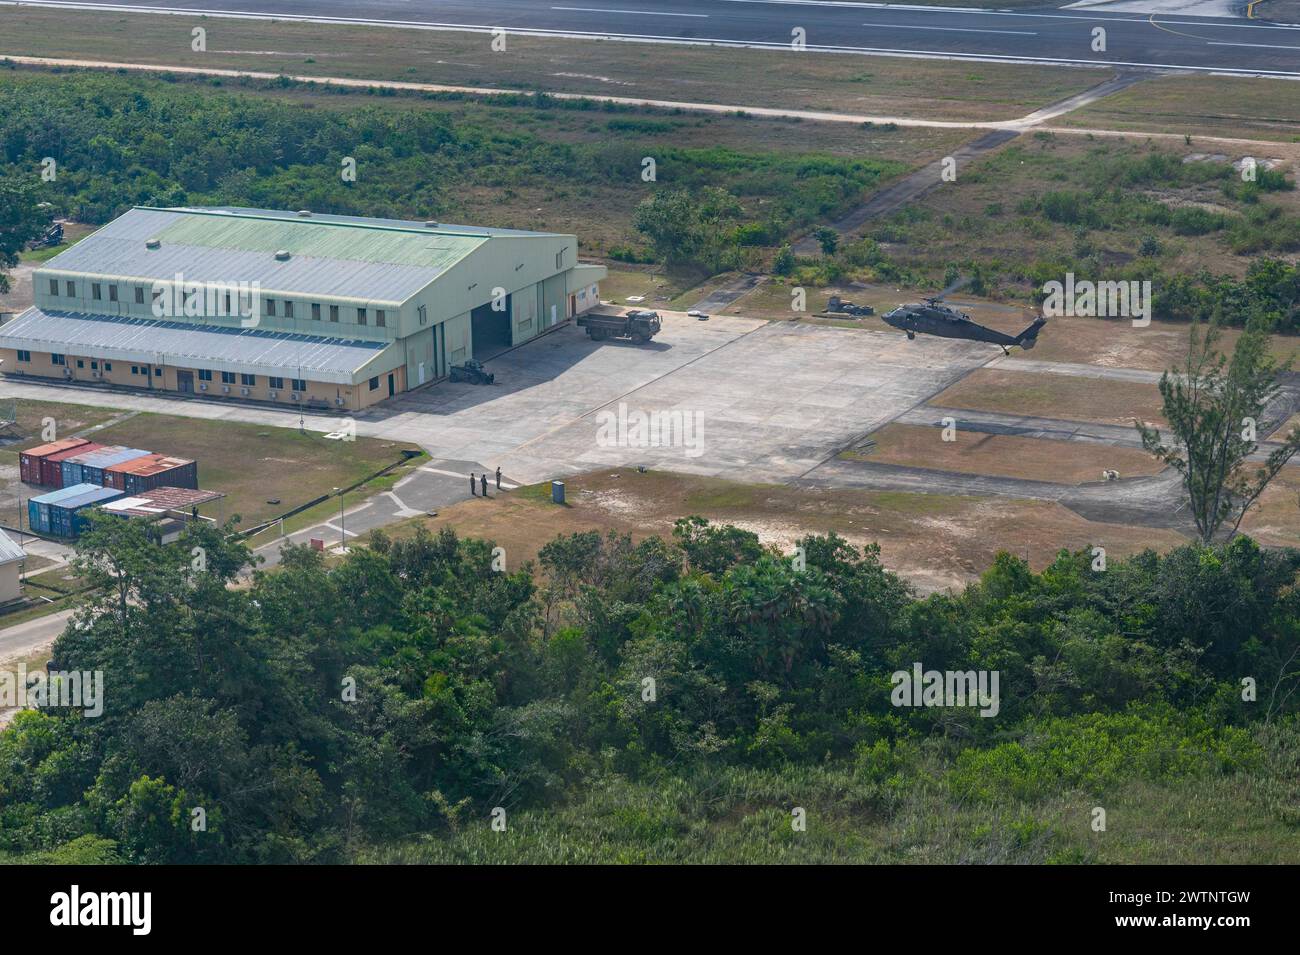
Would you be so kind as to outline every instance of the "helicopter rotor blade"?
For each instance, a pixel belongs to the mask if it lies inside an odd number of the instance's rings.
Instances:
[[[972,282],[972,277],[962,277],[933,297],[941,300],[947,295],[968,285]]]

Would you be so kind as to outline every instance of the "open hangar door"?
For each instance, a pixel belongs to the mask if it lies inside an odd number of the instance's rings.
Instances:
[[[471,313],[471,326],[473,357],[483,361],[509,348],[512,344],[511,328],[513,311],[511,295],[506,295],[504,311],[494,311],[490,302],[473,309]]]

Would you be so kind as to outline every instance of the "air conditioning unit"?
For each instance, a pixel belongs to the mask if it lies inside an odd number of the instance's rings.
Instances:
[[[64,377],[70,379],[73,377],[71,369],[64,368]]]
[[[268,395],[270,399],[274,400],[278,398],[278,392],[273,390],[268,392]]]
[[[227,394],[230,393],[230,386],[228,385],[223,385],[222,388],[222,392]]]
[[[344,399],[341,397],[335,397],[335,405],[342,407],[344,404]]]
[[[208,391],[208,384],[204,382],[200,382],[198,386],[199,391]]]
[[[300,401],[300,395],[295,392],[291,394],[291,401]]]
[[[241,387],[240,394],[247,397],[250,393],[250,389],[247,387]]]
[[[102,378],[101,372],[96,371],[91,373],[94,379],[98,379]]]

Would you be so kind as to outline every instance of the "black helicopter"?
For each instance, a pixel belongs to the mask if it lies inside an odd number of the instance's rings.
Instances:
[[[920,303],[901,305],[883,316],[883,320],[891,326],[905,331],[910,341],[919,333],[943,337],[986,342],[1001,346],[1009,354],[1010,347],[1019,346],[1027,350],[1035,346],[1039,332],[1047,320],[1039,316],[1022,332],[1014,336],[1008,335],[975,323],[968,315],[943,302],[945,295],[967,284],[967,279],[951,286],[934,297],[926,298]]]

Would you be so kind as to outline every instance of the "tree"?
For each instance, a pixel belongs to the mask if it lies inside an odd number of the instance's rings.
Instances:
[[[724,189],[710,186],[693,193],[681,189],[657,192],[639,203],[634,214],[634,226],[650,240],[657,256],[667,265],[684,265],[702,267],[714,273],[737,265],[736,249],[731,238],[742,211],[738,200]]]
[[[838,248],[839,240],[839,235],[834,229],[827,227],[821,227],[816,230],[815,235],[824,255],[828,257],[834,255]]]
[[[40,206],[34,184],[29,181],[9,176],[0,178],[0,293],[8,293],[10,286],[6,271],[17,265],[19,254],[31,240],[38,238],[50,222],[49,209]]]
[[[1145,449],[1181,474],[1201,542],[1208,545],[1222,526],[1229,526],[1229,538],[1235,535],[1245,515],[1271,481],[1300,448],[1300,428],[1294,428],[1253,472],[1247,463],[1258,447],[1257,431],[1266,408],[1278,392],[1278,375],[1289,369],[1290,361],[1280,365],[1269,353],[1268,323],[1258,314],[1249,319],[1230,360],[1216,348],[1221,333],[1216,320],[1202,334],[1195,324],[1191,329],[1188,355],[1181,371],[1163,373],[1159,385],[1164,410],[1174,441],[1166,442],[1157,428],[1136,422]]]

